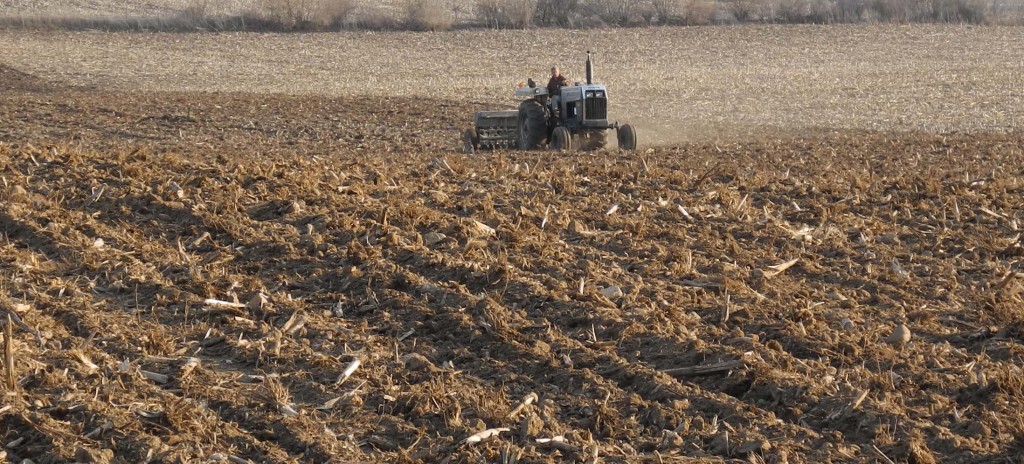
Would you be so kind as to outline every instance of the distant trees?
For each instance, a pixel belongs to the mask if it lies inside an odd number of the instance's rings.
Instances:
[[[840,23],[891,22],[895,23],[934,22],[984,24],[992,22],[1021,23],[1023,11],[1009,0],[476,0],[477,17],[481,25],[500,28],[518,28],[532,26],[583,27],[662,25],[700,25],[739,22],[790,23]]]
[[[1024,7],[1020,0],[472,0],[405,0],[387,5],[367,0],[253,0],[248,10],[225,14],[221,4],[213,0],[187,0],[177,15],[152,18],[59,18],[30,20],[14,17],[0,19],[0,27],[40,28],[82,30],[89,29],[120,30],[214,30],[283,31],[392,30],[442,31],[457,27],[483,27],[501,29],[523,29],[533,27],[588,28],[609,27],[633,27],[653,25],[699,25],[745,23],[818,24],[853,23],[925,23],[1024,24]]]
[[[342,27],[350,18],[357,8],[356,0],[259,0],[256,9],[246,14],[264,20],[269,24],[287,30],[299,30],[333,28]],[[193,0],[188,8],[193,12],[199,9],[205,11],[208,7],[208,0]]]
[[[510,28],[525,28],[533,25],[538,9],[538,0],[477,0],[474,11],[478,21],[488,27],[505,29]]]
[[[406,0],[404,5],[405,21],[405,25],[407,29],[420,31],[434,31],[445,30],[450,29],[454,21],[454,14],[447,6],[443,0]]]

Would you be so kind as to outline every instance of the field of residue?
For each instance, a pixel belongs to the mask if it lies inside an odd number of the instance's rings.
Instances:
[[[658,146],[637,151],[459,153],[457,135],[478,104],[420,98],[127,91],[64,87],[7,68],[0,80],[0,316],[13,318],[3,338],[0,454],[12,462],[503,462],[1013,462],[1024,454],[1024,418],[1021,414],[1024,315],[1021,222],[1024,218],[1024,139],[1017,133],[836,132]]]

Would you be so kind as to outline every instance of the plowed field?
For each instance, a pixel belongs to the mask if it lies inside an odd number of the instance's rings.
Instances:
[[[1024,418],[1021,414],[1024,315],[1021,222],[1024,211],[1024,140],[1019,133],[952,134],[857,132],[651,148],[636,152],[459,154],[453,137],[475,107],[459,100],[110,91],[66,88],[5,68],[0,77],[0,316],[13,315],[2,381],[0,451],[10,462],[64,462],[1016,462],[1024,452]]]

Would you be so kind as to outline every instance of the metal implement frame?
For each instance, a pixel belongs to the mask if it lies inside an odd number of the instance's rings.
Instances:
[[[518,111],[509,110],[507,111],[483,111],[475,113],[475,128],[478,139],[477,144],[481,148],[485,149],[502,148],[516,148],[518,125]]]

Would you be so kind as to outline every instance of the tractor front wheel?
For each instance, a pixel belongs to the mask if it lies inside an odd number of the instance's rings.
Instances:
[[[629,150],[635,150],[637,145],[636,134],[634,128],[628,124],[620,126],[617,130],[618,145],[620,149]]]
[[[568,129],[562,126],[554,128],[550,145],[550,148],[555,151],[570,151],[573,149],[572,144],[572,136]]]

